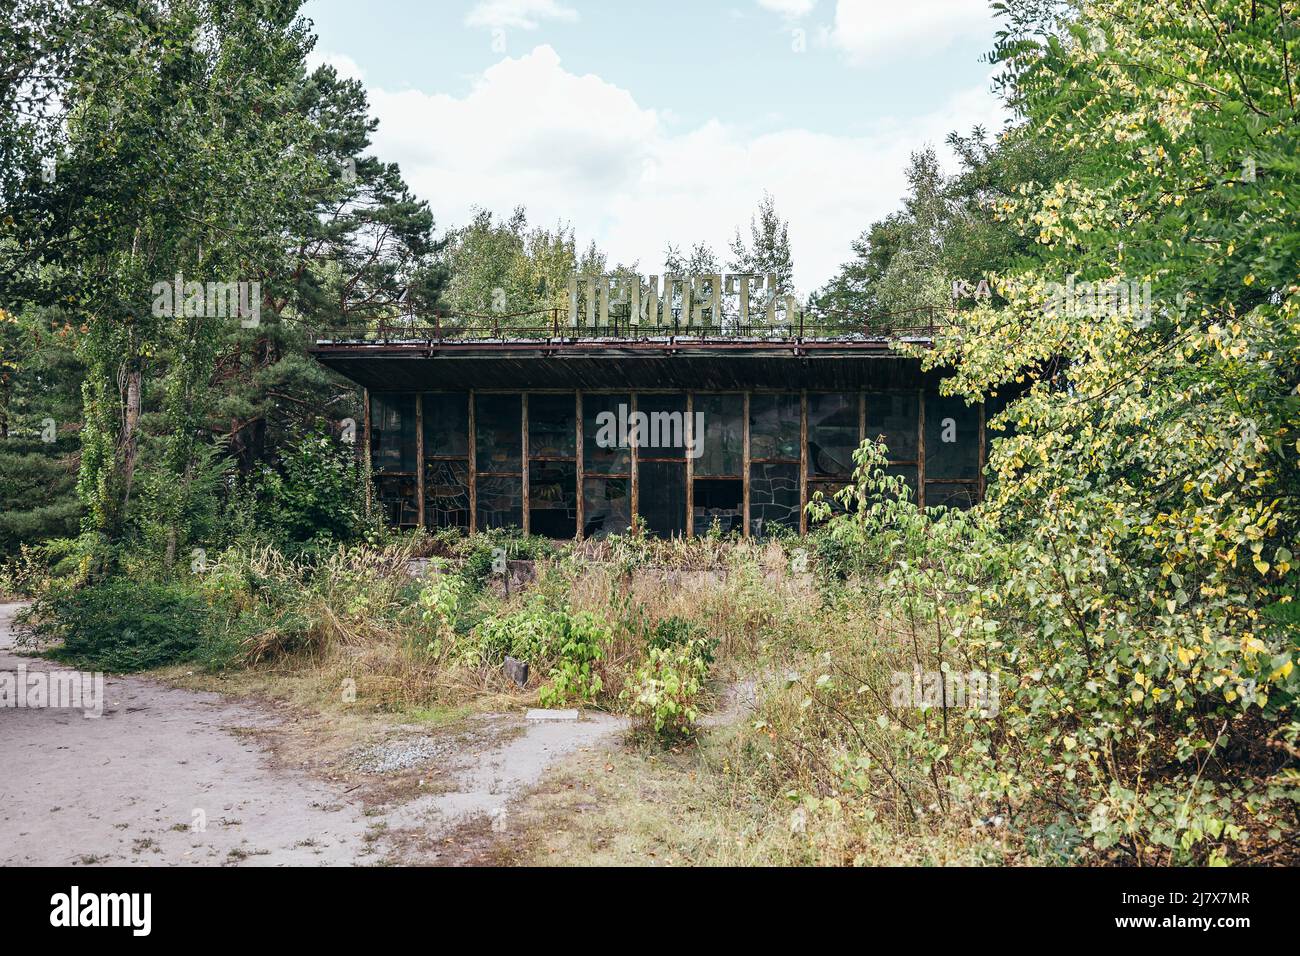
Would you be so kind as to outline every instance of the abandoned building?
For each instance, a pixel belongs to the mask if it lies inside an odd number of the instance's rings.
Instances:
[[[531,319],[393,320],[319,334],[312,354],[365,389],[365,410],[358,440],[369,453],[374,501],[393,526],[482,530],[507,526],[558,539],[625,533],[635,520],[649,535],[700,535],[712,528],[761,536],[780,527],[806,533],[809,521],[805,506],[818,490],[829,495],[846,484],[853,470],[853,452],[866,436],[887,443],[892,470],[906,479],[921,505],[969,506],[984,495],[985,409],[939,393],[940,373],[923,373],[918,360],[900,354],[891,341],[929,342],[935,331],[933,314],[891,319],[888,328],[856,321],[738,324],[720,327],[630,325],[616,319],[597,331],[570,327],[562,311]]]

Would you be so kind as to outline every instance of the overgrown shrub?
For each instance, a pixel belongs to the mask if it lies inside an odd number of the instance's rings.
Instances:
[[[555,545],[548,539],[524,534],[516,529],[491,529],[461,540],[457,552],[462,561],[461,574],[476,587],[482,588],[493,575],[503,575],[507,572],[503,562],[514,560],[537,560],[554,557],[557,553]]]
[[[699,700],[704,689],[713,655],[712,643],[702,638],[681,638],[681,629],[671,628],[667,639],[649,646],[646,658],[629,678],[620,697],[626,703],[629,713],[638,724],[664,738],[678,738],[691,734],[699,717]]]
[[[830,650],[816,682],[799,681],[806,703],[799,737],[840,741],[840,756],[814,775],[820,787],[843,788],[850,777],[861,777],[871,794],[890,788],[911,821],[931,805],[974,822],[987,819],[1009,820],[1027,845],[1060,860],[1090,853],[1101,858],[1180,863],[1219,862],[1275,854],[1294,830],[1297,784],[1287,753],[1295,754],[1296,728],[1291,709],[1296,687],[1283,623],[1260,613],[1246,632],[1230,631],[1232,574],[1212,570],[1219,557],[1185,558],[1177,569],[1144,566],[1132,553],[1151,535],[1117,520],[1116,505],[1082,491],[1071,500],[1053,494],[1045,523],[1012,536],[1002,533],[989,512],[922,511],[897,492],[880,449],[868,443],[859,452],[855,483],[842,495],[850,513],[831,522],[834,540],[876,548],[889,559],[878,597],[882,628],[894,647]],[[978,672],[998,677],[1000,693],[993,713],[950,709],[929,701],[892,702],[881,675],[856,672],[874,657],[889,668],[948,674]]]
[[[53,653],[58,659],[78,667],[117,672],[139,671],[182,662],[193,662],[214,650],[211,610],[201,597],[182,585],[116,577],[80,589],[65,588],[50,592],[36,605],[38,635],[64,642]]]
[[[300,544],[311,541],[344,542],[353,540],[367,525],[360,508],[364,499],[364,486],[351,448],[322,430],[317,430],[288,443],[281,457],[279,469],[264,466],[250,484],[249,490],[256,502],[255,519],[256,525],[280,542]]]

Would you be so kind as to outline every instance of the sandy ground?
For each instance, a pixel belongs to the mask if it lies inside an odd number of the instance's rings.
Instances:
[[[106,677],[104,715],[87,719],[80,711],[45,708],[0,708],[0,865],[117,864],[164,865],[342,865],[415,862],[472,862],[474,852],[447,853],[451,835],[475,829],[480,847],[508,831],[511,802],[541,782],[549,765],[576,750],[609,745],[622,723],[593,714],[575,723],[528,723],[521,714],[489,715],[476,722],[476,731],[451,737],[406,734],[384,748],[375,766],[331,780],[299,770],[267,747],[284,720],[273,708],[177,688],[141,677]],[[0,604],[0,672],[55,670],[53,663],[16,653],[12,622],[20,605]],[[400,797],[375,798],[385,776],[426,772],[440,782],[435,792],[403,792]]]

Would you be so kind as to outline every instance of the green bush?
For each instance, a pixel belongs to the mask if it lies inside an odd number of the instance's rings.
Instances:
[[[688,638],[683,642],[675,641],[665,645],[651,646],[647,657],[629,678],[621,697],[628,705],[628,711],[635,721],[661,737],[669,739],[684,737],[692,733],[699,716],[698,699],[703,691],[713,657],[712,642],[699,638]]]
[[[37,630],[42,637],[62,639],[63,643],[52,656],[78,667],[117,672],[139,671],[176,663],[209,659],[219,646],[214,640],[211,610],[197,595],[180,586],[117,577],[81,589],[53,591],[38,603],[37,614],[42,621]]]
[[[283,542],[302,543],[321,540],[345,542],[353,540],[365,529],[365,520],[360,510],[364,497],[364,487],[351,449],[322,431],[306,434],[289,444],[282,457],[279,470],[265,468],[251,484],[256,503],[254,510],[257,525]]]
[[[535,560],[552,557],[558,553],[554,544],[549,539],[525,535],[515,529],[493,529],[471,536],[463,541],[461,552],[463,559],[462,574],[476,588],[482,588],[494,574],[501,575],[499,560]]]
[[[542,688],[540,700],[544,707],[572,701],[593,702],[602,688],[602,681],[595,669],[612,637],[609,625],[587,612],[572,613],[569,609],[549,610],[543,600],[532,600],[523,608],[511,614],[482,621],[475,630],[475,652],[479,663],[495,665],[501,663],[507,654],[530,662],[538,672],[546,670],[550,683]]]

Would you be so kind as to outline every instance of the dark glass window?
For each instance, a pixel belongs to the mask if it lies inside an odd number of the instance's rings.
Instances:
[[[702,427],[702,443],[693,469],[697,476],[739,476],[743,475],[744,437],[744,395],[734,394],[701,395],[697,394],[693,402],[696,424]]]
[[[817,492],[821,492],[824,502],[830,506],[832,514],[844,514],[846,509],[837,496],[847,483],[843,481],[809,481],[808,492],[810,501]]]
[[[751,534],[762,536],[775,524],[798,530],[800,524],[800,487],[799,468],[797,463],[756,463],[751,465],[751,505],[750,510]]]
[[[529,394],[529,458],[574,458],[576,445],[575,412],[575,396],[571,393],[563,395]]]
[[[899,462],[914,462],[918,459],[919,400],[916,394],[867,394],[866,399],[866,437],[878,441],[883,441],[888,447],[889,460]]]
[[[985,405],[986,424],[985,429],[986,451],[986,462],[990,456],[994,441],[1009,437],[1015,433],[1014,422],[1007,420],[1002,423],[1000,428],[995,428],[992,423],[994,418],[1004,413],[1013,400],[1004,393],[997,395],[990,396]]]
[[[643,422],[642,433],[637,437],[638,455],[641,459],[684,459],[686,452],[686,400],[684,395],[662,394],[640,394],[637,398],[638,419]]]
[[[425,393],[422,398],[422,415],[424,434],[424,452],[426,457],[468,458],[468,395],[464,393]]]
[[[694,481],[694,530],[697,535],[706,533],[717,522],[722,532],[739,531],[743,529],[743,481],[738,478],[701,478]]]
[[[811,393],[808,397],[808,477],[848,477],[854,469],[853,454],[859,444],[859,401],[856,393],[841,393],[827,394]]]
[[[684,462],[664,461],[641,461],[638,465],[639,488],[638,510],[645,523],[648,533],[658,537],[679,536],[685,534],[686,516],[686,470]]]
[[[917,480],[918,468],[914,465],[896,465],[885,468],[886,474],[899,476],[903,478],[909,487],[911,494],[911,500],[915,502],[918,500],[917,490],[918,486],[918,478]]]
[[[961,509],[970,509],[978,500],[978,484],[971,482],[933,482],[926,480],[926,507],[944,506]]]
[[[395,527],[418,527],[418,494],[415,476],[380,474],[374,478],[374,504],[384,517],[388,525]]]
[[[798,461],[800,457],[800,396],[794,393],[778,394],[753,393],[750,399],[750,425],[751,459]]]
[[[477,525],[480,530],[507,527],[520,527],[522,523],[522,478],[514,476],[503,476],[478,474],[477,479]]]
[[[583,393],[584,472],[590,474],[609,474],[629,475],[631,462],[630,445],[625,442],[630,438],[623,430],[631,427],[627,423],[631,408],[629,395],[612,395]]]
[[[600,538],[612,534],[626,534],[631,524],[630,480],[626,478],[589,478],[584,479],[583,485],[584,505],[584,537]]]
[[[468,465],[465,460],[426,460],[426,477],[425,488],[426,502],[425,517],[427,526],[432,529],[451,527],[469,529],[469,515]]]
[[[571,461],[532,461],[529,466],[530,530],[531,534],[560,539],[575,537],[577,526],[576,463]]]
[[[379,472],[415,474],[416,469],[416,429],[415,400],[414,395],[371,395],[370,441],[373,471]]]
[[[520,395],[479,394],[475,396],[476,469],[480,474],[490,473],[521,474],[522,449],[522,409]]]
[[[933,479],[977,479],[979,474],[979,406],[967,404],[962,398],[926,395],[925,448],[926,452],[925,471],[927,483]],[[927,488],[927,504],[931,503]]]

